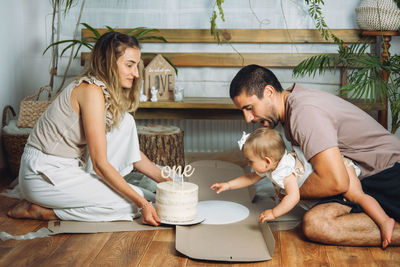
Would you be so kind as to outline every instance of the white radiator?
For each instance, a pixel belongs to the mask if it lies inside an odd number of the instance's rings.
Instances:
[[[238,147],[237,141],[241,138],[243,130],[248,133],[253,131],[261,125],[252,123],[248,124],[243,120],[176,120],[154,119],[147,119],[145,120],[136,120],[137,125],[155,124],[168,125],[173,125],[181,128],[184,132],[184,146],[185,152],[220,152]]]

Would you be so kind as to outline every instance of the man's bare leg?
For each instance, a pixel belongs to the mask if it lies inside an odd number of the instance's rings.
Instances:
[[[303,231],[306,237],[313,241],[327,244],[357,246],[381,246],[381,233],[379,228],[371,218],[364,213],[350,213],[351,207],[336,203],[327,203],[318,205],[308,211],[303,218]],[[395,221],[391,245],[400,245],[400,224]]]
[[[7,213],[10,217],[18,219],[28,219],[49,220],[54,220],[58,219],[53,210],[39,206],[39,205],[31,203],[25,200],[23,200],[20,202]]]

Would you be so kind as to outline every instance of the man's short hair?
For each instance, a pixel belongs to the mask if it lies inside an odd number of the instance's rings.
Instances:
[[[281,85],[279,81],[272,71],[268,69],[258,65],[253,64],[243,67],[236,75],[233,79],[230,85],[230,95],[231,99],[233,99],[244,91],[247,96],[256,95],[260,99],[262,98],[265,86],[270,85],[274,87],[277,92],[282,92],[283,90]]]

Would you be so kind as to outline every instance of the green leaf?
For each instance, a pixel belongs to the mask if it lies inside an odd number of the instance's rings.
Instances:
[[[154,31],[158,31],[159,33],[159,30],[157,29],[146,29],[140,32],[136,35],[137,38],[142,36],[148,33]]]
[[[160,36],[143,36],[145,37],[136,38],[139,40],[150,40],[154,39],[163,41],[164,42],[168,42],[164,37]]]
[[[46,48],[42,54],[43,55],[45,54],[48,49],[54,46],[56,46],[64,43],[68,43],[72,42],[73,43],[77,41],[78,40],[72,39],[70,40],[63,40],[56,42],[55,42],[51,44]]]
[[[146,27],[135,27],[137,28],[133,28],[129,30],[126,32],[124,33],[128,35],[134,32],[139,30],[146,29]]]
[[[107,28],[109,32],[114,32],[115,30],[115,29],[111,27],[106,25],[105,27]]]
[[[96,39],[99,39],[101,35],[97,30],[93,28],[89,25],[86,23],[80,23],[85,27],[95,35]]]
[[[178,74],[178,70],[174,64],[166,57],[163,56],[163,57],[174,69],[177,76]]]

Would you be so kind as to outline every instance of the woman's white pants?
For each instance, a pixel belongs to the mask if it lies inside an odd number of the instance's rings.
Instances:
[[[94,173],[90,165],[84,167],[79,159],[66,158],[45,154],[33,147],[27,145],[22,156],[19,177],[19,188],[24,199],[41,206],[53,209],[58,218],[62,220],[95,221],[132,220],[140,215],[137,206],[114,191]],[[135,123],[131,115],[125,115],[119,128],[107,134],[107,143],[108,157],[111,164],[119,171],[122,176],[132,171],[134,162],[140,160],[140,153]],[[129,185],[138,193],[143,196],[143,192],[137,186]]]

